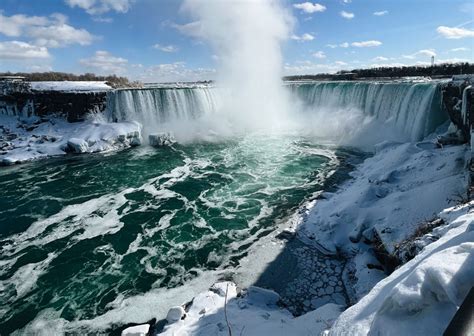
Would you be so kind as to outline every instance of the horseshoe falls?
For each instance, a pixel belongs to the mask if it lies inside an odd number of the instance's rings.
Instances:
[[[256,246],[289,221],[321,192],[334,187],[346,179],[353,165],[366,155],[350,142],[360,134],[379,127],[392,130],[400,142],[419,140],[433,131],[446,120],[437,83],[334,82],[286,83],[284,89],[294,103],[287,129],[236,132],[227,126],[231,118],[248,118],[246,112],[242,116],[224,114],[220,108],[225,90],[219,87],[159,88],[115,90],[107,93],[107,107],[102,117],[110,121],[139,121],[143,126],[143,133],[172,132],[179,141],[171,146],[155,148],[144,146],[119,152],[109,152],[87,156],[67,156],[0,169],[0,299],[0,333],[99,333],[110,332],[126,324],[164,318],[169,308],[191,299],[197,293],[206,289],[216,280],[232,276]],[[258,274],[264,270],[256,268],[246,272]]]

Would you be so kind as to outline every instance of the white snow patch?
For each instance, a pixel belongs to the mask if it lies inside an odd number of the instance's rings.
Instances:
[[[114,89],[102,81],[40,81],[38,82],[31,82],[31,89],[38,91],[108,91]]]

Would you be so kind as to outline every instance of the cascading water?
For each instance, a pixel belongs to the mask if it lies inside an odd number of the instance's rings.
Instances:
[[[132,120],[140,122],[143,126],[145,135],[160,130],[166,123],[179,120],[179,121],[192,120],[205,115],[212,114],[217,108],[218,100],[216,96],[215,90],[205,87],[197,88],[179,88],[175,89],[167,88],[159,88],[124,90],[119,90],[108,93],[107,100],[107,107],[106,116],[109,121],[117,121]]]
[[[441,98],[438,82],[425,82],[421,83],[411,82],[353,82],[341,81],[339,82],[319,82],[292,84],[289,85],[291,91],[298,97],[306,109],[311,112],[323,110],[329,120],[338,110],[338,119],[349,118],[356,112],[361,112],[363,117],[370,117],[400,133],[401,141],[417,141],[434,131],[447,117],[441,106]],[[351,127],[363,127],[360,125],[352,125]]]
[[[302,103],[296,106],[293,112],[295,118],[299,117],[302,125],[306,123],[305,118],[311,118],[318,114],[320,116],[315,127],[324,124],[327,129],[328,123],[347,124],[342,130],[332,131],[331,135],[335,138],[341,137],[341,133],[357,130],[363,133],[363,121],[353,119],[358,115],[363,118],[371,118],[396,134],[395,138],[386,140],[417,141],[434,131],[448,117],[441,107],[440,91],[438,82],[419,83],[409,82],[311,82],[286,85],[295,101]],[[143,124],[145,134],[167,130],[170,122],[187,122],[210,116],[216,116],[222,103],[224,90],[213,87],[177,88],[159,88],[136,90],[119,90],[108,94],[107,115],[110,121],[134,120]],[[384,140],[380,137],[373,141]]]

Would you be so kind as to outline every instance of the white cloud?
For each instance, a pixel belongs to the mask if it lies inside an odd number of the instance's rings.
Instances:
[[[314,40],[314,36],[310,34],[306,33],[305,33],[300,36],[296,35],[292,35],[291,38],[292,39],[298,41],[310,41]]]
[[[471,30],[463,28],[451,27],[444,26],[440,26],[437,28],[437,32],[443,37],[449,39],[459,39],[469,37],[474,37],[474,30]]]
[[[380,56],[373,58],[372,61],[377,62],[384,62],[389,60],[388,58],[381,56]]]
[[[95,22],[106,23],[111,23],[113,22],[113,18],[107,17],[95,16],[93,18],[92,16],[92,20]]]
[[[310,61],[301,61],[294,64],[284,64],[284,75],[303,75],[307,74],[328,73],[334,73],[340,70],[342,70],[346,63],[340,61],[332,63],[314,63]]]
[[[346,66],[349,65],[345,62],[341,61],[337,61],[333,64],[336,64],[338,66]]]
[[[37,46],[29,44],[24,42],[16,41],[7,41],[3,42],[0,42],[0,59],[16,60],[19,59],[43,59],[51,57],[47,48],[42,46]]]
[[[172,45],[166,45],[156,44],[151,47],[154,49],[156,49],[164,52],[171,53],[176,52],[179,50],[176,46]]]
[[[318,51],[314,53],[313,52],[312,56],[319,59],[323,59],[327,57],[326,56],[324,52],[322,51]]]
[[[336,44],[327,44],[326,46],[332,49],[334,49],[338,47]]]
[[[350,46],[348,42],[344,42],[343,44],[342,42],[339,46],[342,48],[348,48]]]
[[[343,0],[343,3],[348,4],[352,2],[352,0]]]
[[[351,46],[360,48],[367,47],[376,47],[382,45],[382,42],[375,40],[368,40],[370,41],[353,42],[351,45]]]
[[[420,56],[432,57],[437,55],[435,50],[433,49],[424,49],[410,55],[402,55],[403,58],[410,59],[414,59]]]
[[[345,11],[341,11],[340,14],[343,18],[348,19],[353,19],[355,17],[354,13],[347,12]]]
[[[327,9],[326,8],[325,6],[318,3],[305,2],[303,3],[298,3],[293,5],[294,8],[302,10],[303,12],[311,14],[317,12],[323,12]]]
[[[65,0],[66,4],[67,4],[72,8],[77,7],[85,10],[88,14],[93,15],[98,15],[103,14],[110,11],[114,11],[120,13],[124,13],[128,12],[132,4],[136,0]]]
[[[215,78],[216,70],[212,69],[203,68],[191,69],[187,67],[185,62],[176,62],[172,63],[155,65],[146,68],[141,72],[133,76],[144,82],[164,82],[187,81],[209,80]]]
[[[384,11],[377,11],[373,13],[373,15],[378,16],[383,16],[388,14],[390,12],[386,10],[382,10]]]
[[[82,65],[98,73],[105,74],[119,73],[123,73],[126,71],[126,67],[128,60],[120,57],[116,57],[112,55],[106,51],[98,51],[91,57],[82,59],[78,62]]]
[[[465,47],[462,47],[458,48],[454,48],[449,51],[451,52],[460,52],[469,51],[470,49]]]
[[[32,40],[28,43],[54,48],[74,44],[87,45],[91,44],[96,37],[91,34],[85,29],[78,29],[67,24],[67,16],[56,12],[49,17],[44,17],[34,16],[30,17],[23,15],[3,16],[0,12],[0,33],[12,37],[24,37]]]

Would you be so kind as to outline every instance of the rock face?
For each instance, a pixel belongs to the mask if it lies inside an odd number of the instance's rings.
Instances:
[[[450,119],[457,127],[461,131],[464,142],[470,138],[470,129],[474,122],[474,91],[472,88],[468,88],[469,84],[469,81],[459,82],[454,81],[445,84],[442,88],[443,103],[448,113]],[[465,100],[466,105],[464,108],[467,113],[466,118],[463,115],[463,94],[465,90],[466,99]]]
[[[48,91],[39,91],[37,92],[13,92],[4,95],[0,95],[0,114],[30,116],[35,115],[40,117],[50,115],[57,115],[65,118],[70,122],[84,121],[87,115],[92,112],[103,112],[106,107],[107,92],[70,92]]]

